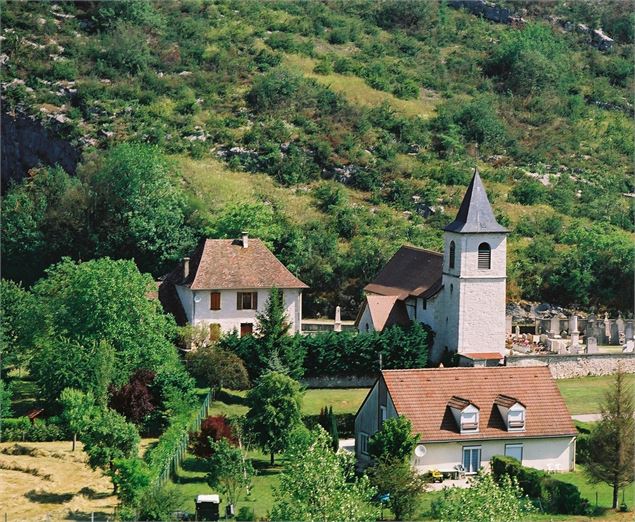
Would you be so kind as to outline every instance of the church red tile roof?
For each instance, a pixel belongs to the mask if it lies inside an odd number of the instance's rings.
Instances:
[[[462,441],[506,438],[573,436],[577,433],[563,399],[547,367],[477,367],[473,368],[454,368],[387,370],[382,371],[382,377],[398,414],[405,416],[411,420],[414,432],[420,434],[421,442],[444,441]],[[478,433],[460,434],[448,404],[455,395],[474,404],[480,411],[480,424]],[[511,396],[526,407],[526,431],[508,431],[495,402],[500,395]]]
[[[189,276],[181,283],[195,290],[230,289],[281,288],[294,288],[303,289],[309,287],[292,274],[274,255],[260,239],[249,238],[246,249],[241,240],[221,239],[207,239],[202,242],[192,256],[190,262]],[[184,269],[180,266],[181,275]]]
[[[404,245],[399,249],[371,282],[363,289],[368,293],[386,296],[397,296],[400,300],[404,300],[409,296],[428,297],[433,295],[441,289],[443,257],[441,253],[431,251],[411,246]]]

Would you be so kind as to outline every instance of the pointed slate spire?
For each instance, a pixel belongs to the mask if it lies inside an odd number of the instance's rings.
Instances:
[[[461,205],[455,220],[444,228],[445,231],[460,233],[504,233],[509,232],[497,222],[490,204],[487,197],[486,191],[479,174],[478,169],[475,169],[473,177]]]

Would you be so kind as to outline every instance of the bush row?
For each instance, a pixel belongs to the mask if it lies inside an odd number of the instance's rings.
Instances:
[[[503,456],[494,456],[491,461],[491,467],[494,478],[498,483],[504,474],[516,479],[524,493],[533,500],[538,502],[543,511],[554,514],[569,514],[576,515],[585,514],[588,510],[588,501],[582,498],[578,489],[575,485],[559,480],[541,470],[525,467],[516,459]]]
[[[68,440],[69,437],[58,418],[53,417],[45,421],[36,418],[33,423],[26,417],[19,418],[12,418],[2,419],[0,430],[0,441],[5,442],[46,442],[64,440]]]

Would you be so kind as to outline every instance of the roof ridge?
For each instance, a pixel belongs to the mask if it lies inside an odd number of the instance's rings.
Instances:
[[[413,250],[430,253],[431,254],[443,257],[443,253],[421,247],[414,246],[414,245],[407,244],[403,244],[400,248],[407,248]]]

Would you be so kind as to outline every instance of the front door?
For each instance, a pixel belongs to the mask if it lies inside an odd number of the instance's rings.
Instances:
[[[240,328],[240,336],[242,337],[248,335],[252,335],[253,333],[253,324],[251,323],[241,323]]]
[[[463,466],[467,473],[477,473],[481,466],[481,447],[463,447]]]

